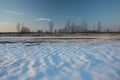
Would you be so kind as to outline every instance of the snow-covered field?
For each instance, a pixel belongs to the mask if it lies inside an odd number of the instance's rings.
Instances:
[[[66,41],[67,40],[56,42],[51,42],[25,43],[20,42],[16,43],[0,43],[0,80],[120,80],[120,39],[111,40],[107,39],[102,39],[96,40],[98,39],[89,40],[85,39],[87,40],[75,40],[74,42]],[[6,38],[0,38],[0,42],[6,40],[7,42]],[[8,38],[8,40],[15,40],[12,38]],[[24,40],[26,39],[25,37]]]

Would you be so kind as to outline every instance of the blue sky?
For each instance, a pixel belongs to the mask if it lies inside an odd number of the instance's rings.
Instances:
[[[69,20],[73,21],[77,24],[79,25],[84,20],[86,20],[88,23],[90,29],[91,27],[91,29],[95,26],[97,26],[97,22],[100,21],[101,21],[103,26],[105,29],[109,28],[112,30],[119,30],[120,28],[120,0],[0,0],[0,32],[7,32],[16,31],[16,26],[17,22],[25,23],[24,24],[25,26],[30,28],[30,29],[35,31],[39,29],[48,29],[48,24],[50,20],[54,21],[56,29],[64,27],[65,23]]]

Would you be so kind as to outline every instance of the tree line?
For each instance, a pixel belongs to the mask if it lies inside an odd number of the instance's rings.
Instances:
[[[22,33],[26,33],[31,32],[29,28],[24,26],[23,22],[22,24],[18,22],[16,26],[17,30],[17,32]]]
[[[87,21],[81,21],[83,22],[79,25],[75,24],[75,22],[70,22],[72,21],[68,20],[65,25],[64,28],[59,29],[55,29],[54,22],[52,21],[50,21],[48,27],[49,25],[49,29],[44,31],[41,29],[36,31],[36,32],[41,33],[53,33],[51,34],[56,33],[73,33],[88,32],[103,32],[103,30],[102,23],[99,21],[98,20],[97,26],[90,30],[89,31],[89,27]],[[16,26],[17,30],[17,32],[22,33],[27,33],[32,32],[30,29],[30,28],[24,26],[24,23],[20,23],[18,22]],[[108,32],[111,30],[107,29],[106,31]]]

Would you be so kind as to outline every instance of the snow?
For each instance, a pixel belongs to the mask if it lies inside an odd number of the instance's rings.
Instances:
[[[120,80],[120,40],[117,39],[113,40],[106,38],[108,39],[81,40],[76,40],[73,42],[66,41],[56,42],[51,43],[51,42],[31,43],[28,42],[24,43],[20,42],[16,43],[0,43],[0,80]],[[8,36],[8,38],[0,38],[1,41],[5,41],[3,40],[5,39],[8,41],[15,40],[16,38],[11,37],[11,40]],[[19,37],[19,39],[24,39]],[[23,40],[27,39],[29,38],[23,38],[25,39]]]

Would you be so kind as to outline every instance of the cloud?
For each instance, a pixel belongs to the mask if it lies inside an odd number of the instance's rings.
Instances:
[[[51,21],[51,19],[45,18],[38,18],[35,20],[40,21]]]
[[[60,15],[61,18],[66,19],[72,19],[74,17],[68,16]]]
[[[35,20],[38,21],[43,21],[48,22],[52,20],[48,18],[39,18],[38,16],[38,19],[36,16],[26,15],[26,14],[14,11],[5,9],[0,9],[0,13],[1,12],[14,15],[20,16],[24,16],[33,18],[37,18]],[[5,22],[4,24],[6,24]],[[3,23],[2,22],[2,24],[3,24]]]
[[[0,9],[0,12],[2,12],[14,15],[23,15],[23,13],[21,13],[14,11],[2,9]]]

